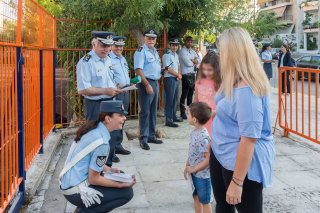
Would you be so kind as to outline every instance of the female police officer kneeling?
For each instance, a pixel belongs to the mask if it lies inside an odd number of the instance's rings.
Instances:
[[[116,182],[109,180],[102,176],[102,172],[119,172],[118,169],[111,168],[105,165],[108,157],[110,146],[109,148],[110,132],[121,129],[123,124],[126,119],[122,101],[102,101],[100,107],[100,111],[99,120],[95,121],[89,121],[78,130],[74,141],[70,149],[63,169],[60,175],[60,187],[66,199],[71,203],[77,207],[76,212],[108,212],[116,208],[125,204],[131,200],[133,196],[133,192],[132,187],[135,183],[135,177],[131,183]]]

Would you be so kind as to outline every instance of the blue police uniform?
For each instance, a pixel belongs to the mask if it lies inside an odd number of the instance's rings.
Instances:
[[[108,56],[104,58],[100,58],[92,49],[91,51],[81,58],[76,67],[77,79],[77,90],[79,91],[87,89],[91,87],[102,88],[116,88],[113,78],[112,64],[111,60]],[[107,95],[92,96],[88,96],[84,95],[84,109],[85,115],[87,120],[97,120],[98,118],[100,102],[106,100],[110,100],[114,98]],[[97,37],[99,41],[109,44],[113,43],[112,37],[113,33],[105,32],[100,32],[100,34],[94,34],[97,31],[93,32],[94,37],[99,36],[101,37]],[[105,39],[99,40],[103,36],[109,39]]]
[[[89,168],[97,172],[103,172],[103,166],[106,162],[110,147],[109,146],[110,135],[109,132],[102,122],[100,122],[97,128],[93,130],[82,136],[81,140],[78,142],[73,142],[69,152],[66,160],[66,164],[78,153],[86,147],[93,141],[100,139],[103,139],[103,144],[97,147],[96,149],[86,156],[80,161],[62,177],[61,182],[61,189],[67,189],[71,187],[75,186],[88,179],[88,171],[89,173],[88,167]]]
[[[142,83],[137,84],[138,92],[138,100],[140,107],[139,117],[140,139],[140,143],[147,144],[148,141],[155,141],[156,137],[155,133],[156,129],[157,103],[158,105],[158,81],[161,76],[161,63],[159,55],[156,49],[154,47],[153,51],[145,44],[136,51],[134,55],[134,69],[141,69],[144,75],[153,89],[154,94],[148,94],[145,87]],[[157,36],[156,35],[153,30],[145,32],[145,36],[153,37],[153,35]]]
[[[177,78],[171,74],[167,72],[166,71],[164,75],[164,79],[165,99],[165,107],[166,125],[171,126],[173,125],[173,122],[179,121],[179,120],[176,115],[177,106],[178,94],[178,90],[179,82]],[[163,66],[165,67],[170,66],[173,70],[174,72],[178,73],[180,68],[179,69],[180,66],[179,57],[177,53],[170,50],[168,50],[163,56]],[[179,40],[177,39],[170,39],[170,44],[179,44]],[[178,127],[176,126],[178,125],[174,126],[172,127]]]
[[[114,76],[114,81],[118,88],[122,88],[126,86],[130,85],[129,68],[128,64],[125,57],[123,55],[117,56],[114,52],[110,52],[109,57],[111,58]],[[130,154],[130,151],[124,149],[121,144],[123,140],[123,130],[116,130],[111,133],[111,137],[110,144],[111,145],[110,154],[108,158],[107,165],[112,166],[112,162],[118,162],[121,160],[114,153],[121,154],[126,154],[124,155]],[[122,93],[116,96],[116,100],[120,100],[123,102],[125,110],[128,111],[130,102],[130,92]],[[125,46],[126,37],[122,36],[116,36],[112,39],[114,40],[114,45],[119,46]]]
[[[68,154],[64,167],[59,177],[60,179],[60,188],[65,197],[69,202],[78,207],[76,212],[108,212],[113,210],[113,209],[123,205],[133,198],[133,192],[132,187],[124,188],[114,188],[95,185],[90,185],[88,179],[90,170],[100,173],[104,171],[104,166],[107,160],[110,146],[109,145],[110,136],[109,131],[103,122],[99,122],[95,128],[81,136],[80,140],[73,142]],[[102,101],[100,107],[99,112],[111,112],[124,114],[128,113],[124,109],[121,101]]]

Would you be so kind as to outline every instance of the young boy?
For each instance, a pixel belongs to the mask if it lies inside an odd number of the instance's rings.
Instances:
[[[197,102],[190,104],[189,108],[187,111],[187,121],[196,128],[191,132],[189,147],[188,158],[184,172],[184,175],[186,179],[189,174],[191,175],[192,181],[195,188],[193,194],[195,210],[196,213],[211,213],[212,211],[210,202],[212,201],[212,190],[210,177],[209,164],[209,156],[210,138],[209,134],[207,130],[204,126],[210,118],[212,113],[210,107],[206,103],[202,102]]]

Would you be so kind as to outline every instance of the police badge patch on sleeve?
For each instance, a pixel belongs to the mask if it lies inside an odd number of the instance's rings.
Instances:
[[[83,60],[87,62],[90,60],[91,56],[90,54],[87,54],[85,55]]]
[[[106,164],[107,160],[107,156],[97,156],[96,163],[99,167],[101,167]]]

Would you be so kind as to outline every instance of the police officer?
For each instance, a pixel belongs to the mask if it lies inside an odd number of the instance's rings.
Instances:
[[[122,91],[118,89],[113,81],[112,64],[111,60],[108,56],[109,53],[113,44],[113,37],[114,33],[101,31],[92,31],[92,50],[88,53],[82,58],[81,58],[76,67],[77,81],[77,85],[78,93],[84,97],[84,113],[87,120],[97,120],[99,115],[99,109],[101,101],[110,100]]]
[[[179,57],[181,66],[182,76],[182,92],[180,100],[180,108],[181,116],[183,119],[187,119],[186,113],[185,100],[187,97],[187,106],[188,106],[192,103],[194,90],[195,78],[195,77],[197,66],[200,62],[200,61],[196,53],[192,48],[193,43],[193,39],[191,36],[187,36],[183,47],[179,52]]]
[[[157,36],[156,30],[150,29],[144,32],[144,45],[137,50],[134,55],[134,68],[137,75],[141,77],[141,83],[137,83],[138,93],[138,100],[140,108],[139,115],[139,121],[140,135],[139,139],[141,148],[146,150],[150,149],[148,142],[150,143],[161,144],[163,141],[156,139],[156,118],[157,114],[158,94],[158,81],[161,76],[161,63],[159,55],[155,47]]]
[[[77,207],[76,212],[108,212],[116,208],[125,204],[131,200],[133,196],[133,192],[132,187],[135,183],[135,178],[133,177],[131,182],[127,183],[113,181],[105,178],[103,175],[104,172],[119,173],[119,169],[111,168],[105,165],[109,153],[110,145],[109,147],[110,132],[121,129],[126,119],[125,114],[127,113],[124,109],[122,101],[102,101],[99,110],[98,119],[92,121],[88,121],[77,131],[75,139],[70,148],[64,167],[59,176],[60,188],[66,199],[71,203]]]
[[[122,36],[116,36],[113,38],[114,44],[112,50],[109,54],[110,59],[111,58],[113,70],[114,77],[114,81],[117,87],[121,89],[126,86],[130,85],[129,69],[128,64],[125,58],[122,54],[124,45],[125,45],[126,37]],[[112,163],[113,162],[118,162],[121,160],[114,154],[120,154],[127,155],[131,153],[131,152],[123,148],[121,144],[123,140],[123,130],[120,130],[111,132],[111,138],[110,143],[115,144],[115,153],[110,153],[108,162]],[[127,112],[129,108],[129,100],[130,102],[129,92],[125,93],[121,93],[116,96],[116,100],[120,100],[123,101],[124,107]]]
[[[179,127],[175,122],[182,122],[181,118],[177,118],[176,114],[178,95],[178,91],[179,81],[182,77],[180,68],[179,57],[177,53],[178,48],[180,43],[179,38],[170,38],[169,41],[170,48],[163,56],[163,66],[165,67],[164,80],[164,87],[166,96],[165,97],[165,113],[166,121],[165,125],[169,127]]]

